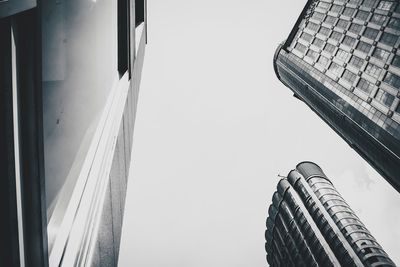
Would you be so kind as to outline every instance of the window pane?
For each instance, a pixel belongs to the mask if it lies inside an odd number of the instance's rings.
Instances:
[[[84,1],[79,0],[57,1],[44,0],[42,4],[43,84],[43,98],[44,150],[47,204],[49,216],[52,211],[60,193],[65,189],[64,185],[73,186],[70,182],[76,180],[86,155],[100,116],[111,88],[117,77],[117,2],[112,0]]]

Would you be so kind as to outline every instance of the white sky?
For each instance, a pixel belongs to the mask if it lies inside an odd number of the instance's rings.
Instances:
[[[280,83],[273,72],[272,58],[278,44],[285,39],[306,1],[290,0],[271,1],[265,0],[148,0],[149,26],[149,43],[147,47],[134,137],[132,173],[129,183],[120,253],[120,266],[157,267],[197,267],[266,266],[264,243],[265,219],[278,180],[277,173],[285,175],[301,161],[310,160],[320,165],[344,197],[395,262],[400,265],[400,212],[400,195],[314,113],[303,103],[293,97],[290,90]]]

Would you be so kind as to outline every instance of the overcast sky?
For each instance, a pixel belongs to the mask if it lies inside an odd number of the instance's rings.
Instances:
[[[276,79],[272,66],[272,58],[278,44],[286,38],[306,1],[296,0],[148,0],[148,31],[149,41],[146,53],[134,137],[133,154],[121,245],[120,266],[157,267],[197,267],[266,266],[264,244],[265,218],[280,174],[285,175],[301,161],[310,160],[320,165],[339,191],[395,262],[400,265],[400,195],[314,113],[303,103],[293,97],[291,91]]]

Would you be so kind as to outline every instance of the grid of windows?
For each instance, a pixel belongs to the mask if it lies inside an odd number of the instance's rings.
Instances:
[[[397,1],[377,0],[334,0],[330,1],[318,1],[310,12],[311,20],[301,24],[298,36],[293,41],[292,47],[298,51],[297,56],[307,56],[324,68],[327,68],[329,73],[348,82],[342,85],[347,89],[355,94],[362,92],[370,95],[376,91],[375,99],[382,103],[393,111],[397,108],[388,105],[392,96],[395,100],[398,94],[391,92],[388,87],[400,90],[400,52],[398,48],[400,32],[400,5]],[[388,116],[385,124],[394,119],[400,124],[400,115],[394,118],[374,102],[368,103],[384,113],[380,117]],[[362,103],[367,101],[359,99],[355,102],[348,99],[357,109],[362,110],[366,108]],[[323,51],[310,51],[306,43],[313,44]],[[360,89],[356,92],[349,87],[355,83],[354,87]],[[300,38],[306,41],[301,44],[296,41]],[[344,63],[340,64],[333,62],[338,60]],[[384,90],[379,89],[381,82]],[[307,36],[303,31],[307,27]],[[395,67],[393,72],[389,65]],[[322,35],[328,39],[320,39]],[[400,135],[391,130],[392,134]],[[359,81],[356,76],[360,76]]]

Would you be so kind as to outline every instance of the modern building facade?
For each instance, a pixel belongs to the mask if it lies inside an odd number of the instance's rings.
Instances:
[[[319,166],[311,162],[304,162],[297,165],[296,169],[291,171],[286,178],[280,180],[268,211],[267,228],[265,233],[266,241],[267,260],[270,266],[396,266],[341,196]]]
[[[309,0],[285,42],[277,48],[274,58],[274,69],[279,79],[294,92],[295,96],[303,101],[327,123],[355,150],[375,168],[396,190],[400,191],[400,52],[400,2],[391,0]]]
[[[132,140],[141,74],[147,37],[146,0],[16,0],[12,1],[0,1],[0,203],[1,224],[0,231],[0,266],[117,266],[127,182],[130,170]]]

